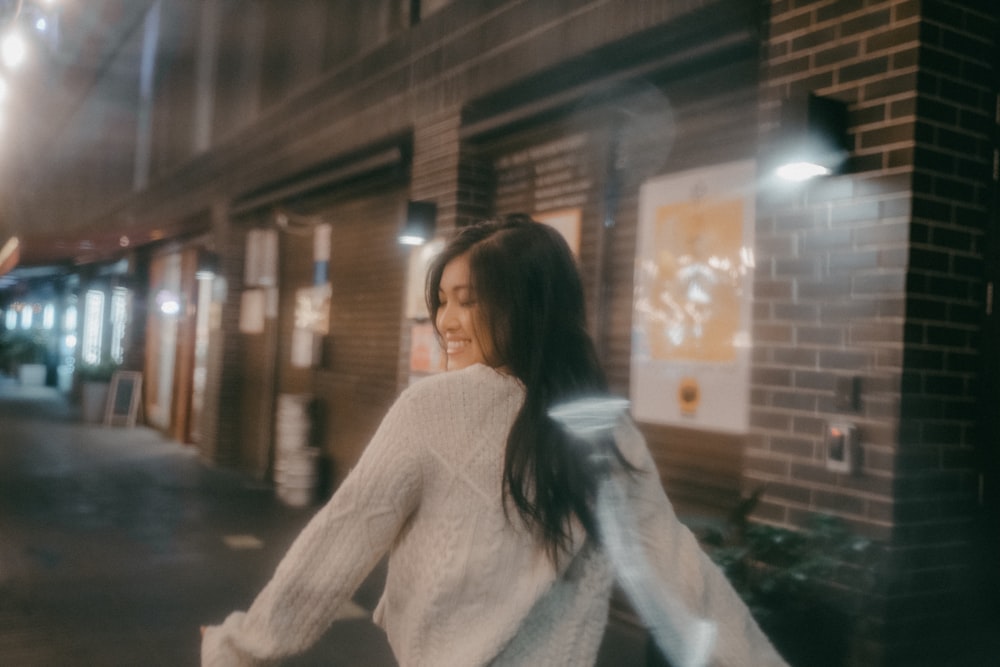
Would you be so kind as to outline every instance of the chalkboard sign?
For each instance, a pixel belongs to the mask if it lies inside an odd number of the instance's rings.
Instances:
[[[118,425],[135,426],[142,385],[142,373],[135,371],[117,371],[112,375],[106,407],[104,423],[109,426]]]

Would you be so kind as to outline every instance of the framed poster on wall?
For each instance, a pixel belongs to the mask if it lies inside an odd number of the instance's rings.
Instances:
[[[428,374],[446,371],[445,355],[432,324],[428,322],[421,322],[411,325],[410,332],[411,345],[410,354],[410,372],[415,373],[423,373]]]
[[[634,416],[638,421],[736,433],[746,432],[748,425],[749,370],[755,200],[754,161],[741,161],[663,176],[648,181],[641,187],[632,327],[631,394]]]
[[[571,208],[532,214],[533,219],[546,224],[556,229],[564,238],[575,256],[579,257],[582,213],[582,208]]]
[[[410,255],[408,265],[405,301],[406,317],[412,320],[426,320],[429,316],[427,310],[424,291],[427,273],[433,260],[443,249],[445,244],[444,239],[437,238],[413,249]]]
[[[332,288],[330,282],[296,289],[295,296],[294,327],[292,332],[291,353],[291,366],[299,368],[306,368],[314,365],[319,361],[322,338],[329,334]]]

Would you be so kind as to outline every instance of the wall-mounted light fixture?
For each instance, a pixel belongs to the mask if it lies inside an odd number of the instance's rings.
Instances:
[[[219,256],[215,253],[207,250],[201,249],[198,253],[197,268],[194,276],[198,280],[210,280],[214,278],[219,271]]]
[[[432,202],[424,202],[410,201],[407,205],[407,211],[405,223],[398,237],[399,244],[418,246],[424,244],[432,238],[435,233],[437,205]]]
[[[780,125],[773,149],[776,176],[789,181],[804,181],[815,177],[834,174],[840,171],[849,154],[846,104],[840,101],[811,94],[804,96],[793,97],[782,103]]]
[[[161,289],[156,295],[155,300],[158,309],[161,314],[169,316],[178,315],[181,311],[181,297],[170,289]]]

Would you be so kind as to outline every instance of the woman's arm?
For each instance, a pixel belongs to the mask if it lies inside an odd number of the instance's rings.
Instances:
[[[278,566],[274,576],[257,597],[247,612],[234,612],[219,626],[207,627],[203,633],[201,657],[203,666],[220,666],[265,664],[306,650],[315,643],[328,628],[340,606],[349,598],[392,543],[398,532],[419,502],[421,483],[421,452],[417,439],[413,437],[415,426],[410,417],[410,404],[405,393],[390,410],[356,466],[332,498],[304,528]]]
[[[710,559],[689,529],[679,521],[663,489],[656,467],[643,438],[630,419],[622,420],[615,432],[615,439],[627,460],[638,469],[634,473],[620,472],[631,511],[635,513],[635,521],[644,553],[654,577],[657,593],[675,597],[691,615],[714,624],[715,640],[709,664],[720,667],[788,667],[760,629],[746,606],[721,571]]]

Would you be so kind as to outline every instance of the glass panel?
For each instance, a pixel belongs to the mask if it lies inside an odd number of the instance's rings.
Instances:
[[[110,319],[112,328],[111,337],[111,356],[116,364],[122,364],[124,360],[124,352],[125,338],[129,316],[130,294],[128,289],[123,287],[117,287],[112,290]]]
[[[85,295],[81,358],[85,365],[97,365],[101,363],[102,357],[103,322],[105,294],[99,290],[88,290]]]

